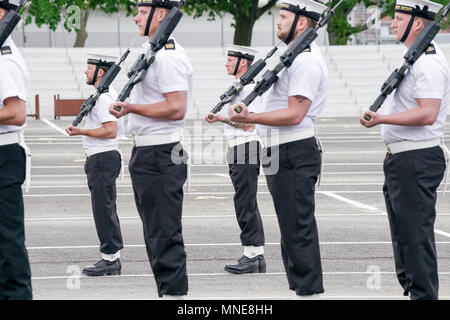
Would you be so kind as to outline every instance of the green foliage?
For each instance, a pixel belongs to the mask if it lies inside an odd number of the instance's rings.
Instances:
[[[384,0],[379,1],[375,0],[344,0],[336,10],[334,17],[330,21],[327,27],[327,30],[329,34],[330,44],[341,45],[345,45],[351,35],[355,33],[360,32],[364,29],[364,25],[351,26],[347,20],[348,16],[355,6],[359,3],[364,3],[366,7],[377,4],[378,1],[378,6],[380,6],[380,1],[382,4]],[[333,0],[327,4],[329,7],[334,6],[340,1],[338,0]]]
[[[232,27],[236,28],[234,44],[250,45],[252,30],[255,21],[272,8],[278,0],[269,0],[266,5],[259,7],[259,0],[188,0],[183,8],[186,13],[196,18],[206,14],[210,21],[227,13],[232,15],[234,19]],[[25,20],[26,24],[34,23],[40,27],[45,23],[54,31],[62,21],[67,31],[73,31],[73,25],[66,23],[71,16],[70,12],[63,14],[71,6],[77,6],[82,10],[99,9],[108,14],[116,12],[121,8],[125,8],[128,15],[136,12],[136,2],[127,0],[31,0],[28,10],[28,15]],[[382,12],[382,17],[389,15],[393,17],[396,0],[344,0],[337,9],[327,28],[330,37],[330,44],[346,44],[352,34],[360,32],[366,28],[365,24],[352,27],[347,20],[348,15],[357,4],[362,2],[367,6],[376,5],[380,7]],[[339,0],[332,0],[327,3],[328,7],[336,5]],[[450,23],[447,18],[443,24],[444,29],[449,27]],[[445,5],[449,0],[432,0]]]
[[[250,18],[253,10],[257,7],[257,19],[265,12],[271,8],[278,1],[274,0],[267,1],[269,3],[261,8],[258,8],[259,0],[188,0],[184,7],[185,12],[195,17],[199,17],[206,13],[207,13],[210,20],[214,20],[216,16],[220,16],[226,13],[228,13],[234,16],[246,16]]]
[[[81,9],[81,11],[92,9],[99,9],[108,14],[116,12],[121,8],[125,8],[130,15],[135,7],[135,3],[128,0],[50,0],[31,0],[28,10],[28,15],[25,20],[26,24],[32,23],[34,18],[34,24],[40,27],[44,24],[47,24],[51,29],[55,31],[59,24],[63,22],[65,28],[69,31],[73,31],[73,25],[65,23],[69,17],[70,19],[70,14],[61,14],[64,12],[71,6],[76,6]]]
[[[342,4],[338,8],[335,15],[330,22],[327,29],[329,33],[330,43],[331,44],[345,45],[351,35],[362,31],[367,28],[364,24],[353,27],[348,23],[347,18],[348,14],[352,11],[353,7],[359,3],[364,3],[366,7],[373,5],[377,5],[381,10],[381,17],[389,16],[394,17],[396,0],[344,0]],[[432,0],[444,5],[448,4],[448,0]],[[443,28],[447,28],[449,24],[447,20],[443,25]],[[339,0],[332,0],[333,7]]]
[[[270,0],[263,6],[259,8],[260,0],[189,0],[183,8],[186,13],[196,18],[207,14],[209,21],[214,20],[218,16],[222,16],[227,13],[232,15],[234,19],[234,22],[231,26],[235,28],[234,44],[245,45],[250,45],[251,41],[252,31],[255,21],[259,19],[263,14],[269,10],[276,4],[277,0]]]

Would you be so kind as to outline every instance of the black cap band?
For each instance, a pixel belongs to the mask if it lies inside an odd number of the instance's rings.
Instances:
[[[294,13],[297,15],[302,15],[312,19],[316,21],[319,21],[321,17],[321,14],[315,12],[309,11],[306,10],[306,7],[302,9],[298,5],[294,5],[287,3],[282,3],[281,6],[281,10],[286,10]]]
[[[90,64],[95,65],[101,67],[109,68],[110,67],[115,63],[113,62],[108,62],[104,60],[100,59],[89,58],[87,61],[87,64]]]
[[[252,61],[254,60],[255,56],[248,54],[244,54],[240,52],[230,50],[227,55],[230,56],[246,59],[250,61]]]
[[[402,5],[396,5],[395,10],[395,12],[403,13],[408,14],[415,16],[416,16],[431,20],[434,20],[436,16],[436,13],[429,11],[428,10],[428,6],[425,5],[422,10],[417,4],[415,8],[410,6]]]
[[[166,8],[170,9],[174,7],[180,8],[181,6],[181,1],[160,0],[138,0],[138,7],[146,6],[153,7],[159,7]]]

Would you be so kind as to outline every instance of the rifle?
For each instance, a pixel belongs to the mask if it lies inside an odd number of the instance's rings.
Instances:
[[[100,82],[96,89],[96,92],[89,97],[83,104],[80,112],[72,123],[72,125],[76,127],[81,122],[85,115],[87,115],[92,109],[95,106],[96,102],[101,95],[106,92],[111,84],[115,79],[121,70],[120,65],[125,61],[128,56],[130,52],[130,48],[128,48],[124,54],[119,58],[118,62],[114,63],[108,70]]]
[[[443,8],[441,15],[437,21],[434,21],[426,25],[404,56],[404,60],[400,67],[393,72],[384,83],[381,89],[381,94],[376,99],[374,103],[370,106],[369,110],[375,112],[379,109],[386,99],[401,83],[407,71],[420,57],[427,49],[434,38],[441,29],[440,23],[448,13],[450,8],[450,3]],[[366,114],[363,119],[370,121],[372,116]]]
[[[19,12],[24,5],[26,4],[27,0],[21,0],[18,7],[14,10],[9,10],[7,14],[0,20],[0,47],[2,47],[7,38],[8,38],[15,28],[21,19]]]
[[[310,45],[318,36],[317,31],[328,23],[330,19],[334,16],[335,9],[341,4],[343,0],[340,0],[333,8],[327,10],[324,17],[319,21],[317,26],[315,29],[309,28],[300,35],[294,41],[283,54],[280,58],[280,62],[273,70],[269,70],[264,73],[261,80],[257,84],[253,90],[242,102],[247,106],[255,100],[259,96],[265,93],[278,79],[278,74],[286,67],[291,66],[297,56],[309,47]],[[242,112],[242,107],[238,106],[233,109],[238,113]]]
[[[239,83],[233,85],[224,93],[220,97],[220,101],[211,111],[211,113],[215,114],[221,111],[224,106],[232,101],[234,97],[240,93],[244,87],[254,81],[254,78],[264,69],[267,64],[266,62],[278,49],[278,45],[270,51],[264,59],[260,59],[251,66],[243,76],[239,79]],[[211,116],[208,117],[212,120],[214,118]]]
[[[157,52],[167,43],[168,39],[183,16],[183,12],[177,7],[173,7],[163,20],[157,31],[150,41],[150,48],[145,54],[141,54],[133,66],[128,74],[129,80],[118,97],[118,101],[123,102],[128,98],[135,85],[142,81],[145,77],[148,69],[153,63]],[[114,105],[114,109],[119,112],[121,111],[121,107]]]

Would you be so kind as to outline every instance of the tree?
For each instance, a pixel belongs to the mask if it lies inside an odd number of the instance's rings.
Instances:
[[[349,39],[350,36],[354,34],[368,29],[368,25],[365,23],[354,26],[351,26],[348,21],[347,18],[350,13],[353,9],[358,3],[364,3],[366,7],[372,5],[377,5],[375,0],[344,0],[339,6],[336,10],[335,14],[328,24],[327,28],[329,39],[329,43],[332,45],[345,45]],[[340,0],[333,0],[327,5],[330,7],[334,7]]]
[[[34,18],[35,24],[40,28],[43,24],[47,24],[51,30],[55,31],[59,24],[63,21],[66,31],[75,31],[77,35],[74,47],[84,47],[88,35],[86,29],[88,19],[90,10],[99,9],[108,14],[118,12],[120,8],[125,8],[128,14],[132,13],[136,5],[133,1],[126,0],[42,0],[32,0],[28,9],[29,14],[25,20],[26,24],[32,23]],[[65,10],[65,14],[61,13]]]
[[[237,45],[251,46],[252,33],[255,22],[265,13],[271,9],[276,4],[277,0],[268,0],[265,4],[260,7],[260,0],[189,0],[183,8],[186,13],[197,18],[206,13],[208,14],[208,20],[215,20],[216,17],[228,13],[232,15],[234,19],[233,25],[235,28],[234,38],[233,43]]]
[[[329,39],[329,43],[335,45],[333,44],[345,45],[351,35],[368,29],[368,25],[367,22],[352,27],[347,21],[347,17],[352,10],[358,3],[362,3],[367,7],[371,5],[377,5],[381,10],[381,18],[388,16],[394,17],[396,0],[344,0],[337,9],[327,28]],[[432,1],[446,5],[449,0],[434,0]],[[332,0],[330,5],[334,5],[340,0]],[[443,28],[448,27],[448,22],[443,24]]]
[[[263,14],[271,9],[276,4],[276,0],[265,1],[265,5],[259,7],[261,1],[255,0],[189,0],[184,7],[185,11],[196,18],[201,16],[207,12],[209,20],[215,20],[216,16],[220,16],[226,13],[232,14],[235,21],[233,25],[235,27],[234,44],[241,45],[251,45],[252,32],[254,24]],[[352,34],[366,30],[368,26],[364,24],[352,27],[347,21],[347,17],[357,3],[363,2],[366,6],[380,3],[384,6],[386,1],[393,1],[395,6],[395,0],[344,0],[337,9],[334,16],[327,27],[329,35],[330,44],[346,44],[349,38]],[[332,0],[331,3],[326,3],[330,7],[336,5],[339,0]],[[326,2],[322,0],[317,2]]]

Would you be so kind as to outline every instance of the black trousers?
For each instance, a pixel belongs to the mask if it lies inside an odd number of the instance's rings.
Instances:
[[[254,141],[239,145],[229,149],[227,155],[227,159],[229,166],[229,173],[234,187],[235,193],[233,200],[238,223],[241,230],[240,238],[243,246],[264,246],[264,233],[263,224],[257,203],[257,196],[258,178],[260,171],[260,145],[258,141]]]
[[[445,159],[441,147],[429,148],[404,152],[392,155],[388,153],[384,161],[385,183],[383,189],[391,232],[397,278],[404,290],[406,296],[409,291],[411,299],[438,299],[438,281],[437,258],[434,233],[434,225],[436,214],[435,207],[437,195],[436,190],[442,180],[445,169]]]
[[[0,300],[25,300],[32,299],[31,273],[27,250],[25,246],[24,213],[24,208],[22,191],[21,187],[25,179],[25,151],[17,144],[9,144],[11,145],[0,146]]]
[[[88,185],[91,195],[91,200],[94,219],[99,240],[100,240],[100,252],[107,254],[114,254],[123,248],[123,242],[119,220],[117,214],[116,202],[117,198],[116,180],[120,173],[121,165],[121,158],[118,151],[110,151],[96,154],[87,158],[84,167],[87,177]]]
[[[296,141],[265,149],[262,156],[262,161],[268,186],[273,199],[281,234],[281,253],[290,289],[295,291],[299,295],[308,295],[324,292],[318,233],[314,212],[315,208],[315,185],[317,181],[321,163],[321,158],[315,137]],[[278,166],[277,170],[272,169]]]
[[[182,222],[183,186],[187,177],[187,168],[185,154],[180,144],[174,143],[163,145],[133,148],[129,166],[137,208],[143,224],[144,235],[147,252],[155,278],[159,296],[168,295],[186,295],[188,290],[188,280],[186,268],[186,256],[182,232]]]

